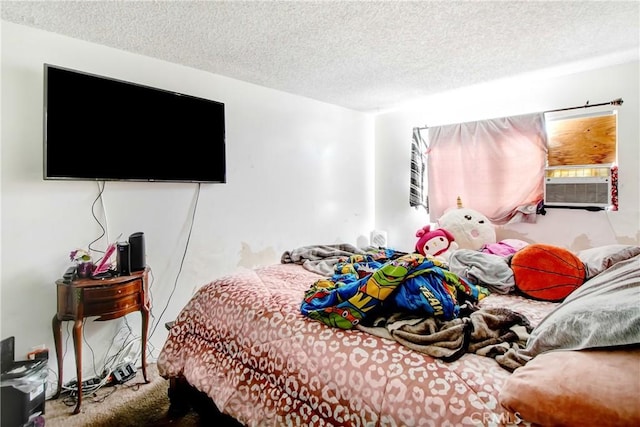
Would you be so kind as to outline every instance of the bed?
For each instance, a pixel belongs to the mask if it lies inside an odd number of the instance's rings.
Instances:
[[[325,317],[310,316],[309,303],[319,290],[318,284],[344,272],[346,259],[362,251],[339,245],[315,246],[283,253],[282,263],[237,272],[201,286],[175,319],[157,362],[160,375],[170,380],[169,394],[175,415],[206,401],[216,422],[252,426],[392,426],[586,425],[597,419],[600,425],[637,425],[640,421],[640,354],[636,348],[640,342],[640,246],[615,245],[578,252],[586,275],[584,283],[562,301],[541,301],[511,290],[486,287],[487,295],[470,292],[455,300],[456,311],[450,318],[402,313],[394,303],[368,312],[366,318],[352,319],[335,304],[325,304]],[[385,266],[415,260],[416,254],[398,254],[376,260]],[[380,271],[361,262],[369,272],[356,272],[360,285]],[[456,274],[466,284],[484,289],[487,283]],[[437,263],[447,277],[453,273]]]

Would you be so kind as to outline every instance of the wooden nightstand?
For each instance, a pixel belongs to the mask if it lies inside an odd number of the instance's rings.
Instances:
[[[104,279],[78,279],[66,284],[62,279],[56,281],[57,291],[57,312],[52,321],[53,332],[58,366],[58,384],[57,391],[53,398],[57,398],[61,393],[63,378],[62,342],[61,322],[74,320],[73,336],[77,375],[77,403],[73,413],[79,413],[82,399],[82,332],[84,318],[98,316],[97,321],[102,321],[116,319],[135,311],[140,311],[142,316],[142,368],[144,380],[148,383],[146,368],[146,350],[149,314],[148,283],[148,268],[130,275]]]

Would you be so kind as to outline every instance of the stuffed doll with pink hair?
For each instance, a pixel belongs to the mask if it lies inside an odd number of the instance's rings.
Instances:
[[[426,225],[415,233],[418,240],[415,247],[415,251],[425,256],[429,255],[443,262],[447,262],[452,252],[459,248],[452,234],[442,227],[431,231],[431,225]]]

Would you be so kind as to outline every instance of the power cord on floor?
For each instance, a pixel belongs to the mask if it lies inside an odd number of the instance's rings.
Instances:
[[[135,363],[140,358],[141,352],[140,346],[141,338],[133,338],[124,344],[121,349],[107,360],[101,373],[91,378],[86,379],[82,381],[82,392],[83,396],[92,394],[106,386],[116,384],[121,384],[135,377],[136,372]],[[68,399],[75,399],[78,393],[78,387],[77,378],[68,382],[62,386],[61,393],[66,395]]]

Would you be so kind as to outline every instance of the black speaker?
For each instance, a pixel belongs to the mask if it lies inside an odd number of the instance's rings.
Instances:
[[[140,232],[137,232],[130,235],[128,240],[129,244],[130,258],[130,271],[138,271],[146,269],[145,247],[144,238],[144,233]]]
[[[130,246],[128,242],[118,242],[117,245],[117,270],[119,275],[123,276],[130,275],[131,271],[130,266]]]

